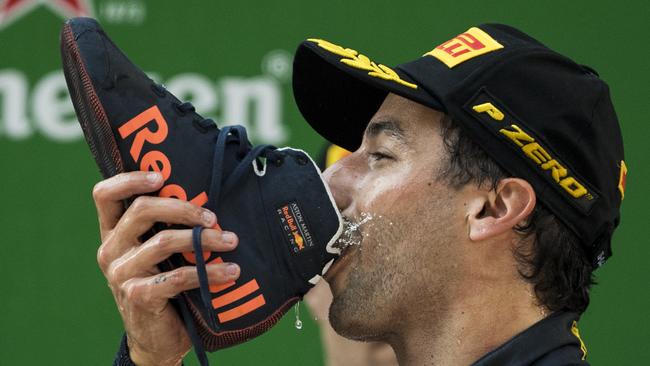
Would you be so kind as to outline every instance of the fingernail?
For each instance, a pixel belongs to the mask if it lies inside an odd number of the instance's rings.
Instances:
[[[201,213],[202,220],[204,223],[206,227],[211,227],[214,223],[216,219],[216,218],[215,214],[208,210],[203,210],[202,215]]]
[[[229,263],[226,268],[226,273],[231,276],[236,276],[239,271],[239,266],[233,263]]]
[[[160,178],[161,177],[159,173],[153,172],[151,172],[147,174],[146,178],[149,183],[154,184],[158,182]]]
[[[236,235],[234,233],[230,232],[223,232],[222,235],[222,241],[226,244],[232,244],[234,243],[236,239]]]

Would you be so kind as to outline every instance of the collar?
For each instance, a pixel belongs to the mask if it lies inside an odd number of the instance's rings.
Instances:
[[[556,312],[536,323],[504,344],[493,350],[471,365],[474,366],[522,366],[526,365],[535,366],[588,365],[585,360],[587,351],[578,331],[577,322],[579,315],[575,313],[565,312]]]

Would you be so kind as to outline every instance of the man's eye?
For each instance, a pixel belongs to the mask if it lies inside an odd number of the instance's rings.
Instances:
[[[371,152],[373,153],[369,153],[369,156],[372,161],[378,161],[386,159],[391,159],[393,158],[389,156],[380,152]]]

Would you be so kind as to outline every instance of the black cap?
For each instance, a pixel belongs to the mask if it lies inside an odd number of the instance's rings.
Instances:
[[[517,29],[500,24],[484,24],[469,30],[434,48],[415,60],[392,68],[376,63],[353,49],[345,48],[320,39],[309,39],[298,47],[294,60],[293,81],[294,95],[300,111],[313,128],[328,140],[349,150],[355,150],[359,147],[365,127],[388,93],[394,93],[452,116],[468,135],[511,175],[528,180],[534,188],[538,199],[578,236],[594,265],[600,266],[611,254],[611,237],[620,220],[620,205],[624,195],[626,173],[622,137],[607,85],[594,70],[557,53]]]

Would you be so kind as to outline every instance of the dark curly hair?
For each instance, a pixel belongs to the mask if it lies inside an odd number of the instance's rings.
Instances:
[[[534,290],[539,303],[551,311],[565,310],[580,313],[584,312],[589,303],[589,289],[594,282],[593,273],[594,267],[589,261],[577,236],[571,231],[539,201],[525,225],[515,227],[515,231],[522,236],[513,253],[518,263],[518,270],[522,277],[534,286]],[[441,121],[441,135],[447,155],[447,160],[438,176],[456,189],[471,183],[494,190],[500,180],[511,176],[506,172],[454,122],[452,118],[445,115]]]

